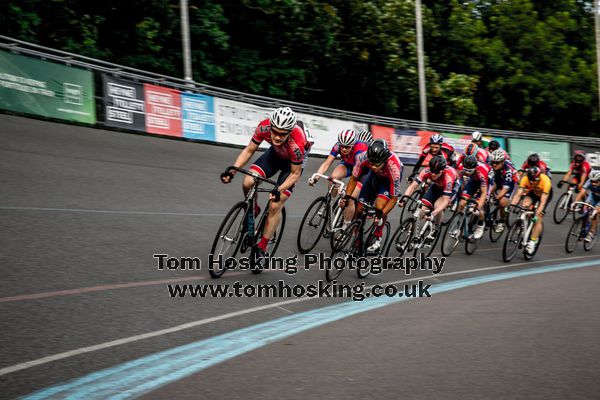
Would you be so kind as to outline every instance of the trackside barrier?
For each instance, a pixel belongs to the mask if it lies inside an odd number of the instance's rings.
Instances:
[[[458,151],[462,151],[470,139],[470,133],[475,130],[482,131],[485,140],[496,139],[511,152],[511,142],[520,147],[518,139],[542,140],[600,147],[600,139],[553,135],[527,132],[514,132],[430,123],[377,116],[303,104],[233,91],[139,70],[33,44],[0,35],[0,58],[0,107],[7,110],[98,125],[195,140],[210,141],[233,145],[246,145],[258,121],[276,107],[286,105],[291,106],[310,130],[316,141],[311,154],[328,154],[340,129],[364,130],[370,124],[375,136],[386,138],[407,164],[414,162],[421,147],[433,133],[443,133]],[[98,74],[101,85],[97,88],[96,98],[100,103],[98,121],[95,114],[93,74]],[[563,147],[557,159],[552,151],[551,163],[557,163],[556,171],[563,168],[565,151]],[[40,61],[37,57],[68,65]],[[52,104],[52,97],[55,103],[61,101],[69,106]],[[72,82],[59,78],[66,74]],[[21,67],[19,63],[30,65],[29,69]],[[48,99],[38,100],[45,94]]]

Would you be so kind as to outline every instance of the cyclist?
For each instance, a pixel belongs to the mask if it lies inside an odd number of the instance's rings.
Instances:
[[[488,145],[489,146],[485,149],[490,155],[491,158],[492,153],[497,150],[501,150],[504,154],[505,157],[504,160],[510,162],[513,167],[515,167],[514,166],[511,161],[508,152],[505,150],[501,148],[500,143],[496,140],[491,140]]]
[[[466,180],[458,208],[459,212],[463,210],[468,200],[472,198],[477,201],[478,217],[478,222],[473,235],[473,239],[480,239],[483,235],[485,229],[484,206],[488,196],[489,188],[489,174],[491,169],[489,165],[479,161],[474,153],[465,157],[462,163],[458,168],[458,174],[460,178],[466,177]]]
[[[311,146],[310,138],[305,131],[304,124],[297,120],[296,114],[288,107],[280,107],[272,112],[270,117],[259,123],[249,144],[240,153],[235,161],[234,166],[241,168],[248,163],[252,156],[258,149],[263,140],[272,145],[253,164],[249,169],[264,177],[269,178],[280,172],[277,182],[279,186],[273,189],[269,196],[271,201],[263,236],[257,246],[256,251],[257,258],[264,257],[266,248],[278,225],[281,217],[281,210],[285,202],[291,195],[295,184],[300,177]],[[247,194],[253,185],[253,179],[249,176],[245,176],[242,184],[244,194]],[[221,174],[222,183],[230,183],[236,171],[232,170]],[[254,215],[261,211],[255,206]]]
[[[525,172],[531,167],[536,166],[540,168],[541,172],[551,178],[551,173],[550,169],[546,163],[541,159],[537,153],[531,153],[528,157],[524,163],[522,164],[521,168],[518,173],[518,180],[519,183],[523,176],[523,172]]]
[[[534,252],[537,245],[538,239],[543,227],[542,222],[545,211],[552,198],[552,186],[551,179],[546,175],[542,173],[541,168],[537,166],[533,166],[528,169],[526,174],[521,180],[519,184],[519,188],[512,200],[511,205],[517,205],[524,195],[522,206],[526,208],[535,207],[535,216],[537,220],[534,225],[530,239],[527,244],[526,251],[531,254]]]
[[[600,214],[600,171],[594,170],[590,172],[589,178],[584,185],[584,190],[579,192],[575,201],[582,201],[585,196],[587,196],[585,201],[595,207],[596,211],[596,216],[592,222],[591,228],[585,240],[585,241],[590,242],[593,240],[597,227],[598,221]]]
[[[358,135],[358,141],[360,141],[366,143],[368,146],[373,141],[373,137],[370,131],[360,131]]]
[[[404,196],[411,196],[420,184],[425,181],[429,181],[432,183],[421,199],[424,205],[422,209],[419,217],[423,218],[426,214],[430,212],[436,229],[430,234],[429,239],[434,239],[437,232],[442,221],[444,211],[450,203],[453,192],[457,179],[457,173],[455,169],[448,165],[446,160],[442,155],[437,155],[430,160],[428,166],[413,181],[406,190]],[[403,200],[397,204],[401,207],[405,206]]]
[[[482,133],[478,131],[474,131],[472,134],[472,138],[471,143],[475,144],[479,150],[482,154],[480,155],[486,160],[485,162],[489,161],[490,154],[491,153],[484,149],[483,142],[483,137]]]
[[[511,196],[512,196],[517,185],[517,172],[511,164],[509,164],[505,157],[505,153],[502,149],[498,149],[491,153],[491,164],[492,170],[490,174],[490,192],[493,199],[497,202],[500,207],[500,221],[504,221],[506,216],[505,208],[509,205]],[[494,228],[495,232],[500,233],[506,228],[503,222],[498,222]]]
[[[489,164],[489,154],[484,150],[480,148],[475,143],[471,143],[466,146],[464,153],[459,156],[457,161],[457,165],[460,166],[463,161],[467,156],[474,155],[478,161],[485,164]]]
[[[384,139],[376,139],[369,146],[368,150],[359,155],[359,159],[354,168],[347,187],[347,192],[352,193],[361,177],[366,175],[359,197],[360,201],[371,202],[381,214],[375,221],[378,226],[373,234],[377,239],[366,251],[375,252],[380,249],[384,226],[386,218],[396,203],[400,192],[400,187],[403,169],[403,165],[397,155],[389,150],[387,143]],[[361,214],[363,206],[359,203],[356,208],[356,215]],[[341,208],[345,205],[345,199],[340,201]]]
[[[562,179],[565,181],[569,181],[570,178],[572,178],[572,183],[578,185],[578,189],[580,192],[591,170],[591,166],[587,160],[586,162],[585,152],[580,150],[576,150],[574,154],[573,161],[570,165],[569,169]],[[560,188],[562,187],[562,183],[559,182],[558,187]]]
[[[429,138],[429,142],[424,146],[420,155],[414,167],[411,176],[407,179],[410,183],[418,173],[420,168],[426,159],[430,159],[435,156],[440,155],[444,157],[449,164],[453,164],[455,161],[455,155],[454,148],[450,145],[444,142],[444,136],[440,134],[434,134]]]
[[[361,141],[357,141],[357,134],[352,130],[343,130],[339,133],[337,142],[333,147],[327,159],[322,163],[317,172],[324,175],[328,170],[337,156],[340,155],[341,162],[336,166],[331,175],[332,178],[339,180],[350,176],[360,154],[368,150],[368,145]],[[344,227],[350,223],[354,214],[354,202],[349,202],[344,211]],[[354,192],[350,192],[353,197],[356,197],[361,189],[362,183],[359,181]],[[320,177],[309,178],[309,185],[313,186]],[[337,195],[337,188],[332,191],[333,198]]]

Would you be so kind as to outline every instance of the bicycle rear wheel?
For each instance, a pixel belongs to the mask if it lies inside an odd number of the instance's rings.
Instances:
[[[559,198],[556,203],[554,208],[553,217],[555,224],[561,224],[565,220],[569,212],[570,202],[568,199],[568,193],[563,193]]]
[[[394,257],[402,257],[407,250],[414,233],[415,225],[415,221],[413,217],[402,222],[400,225],[391,237],[388,244],[385,255],[388,256],[394,256],[393,253],[398,252],[398,254]]]
[[[311,204],[305,213],[301,222],[297,238],[297,246],[300,253],[305,254],[311,251],[316,246],[322,235],[328,220],[329,212],[327,205],[327,199],[324,195],[315,199]]]
[[[505,220],[501,218],[501,212],[499,207],[496,207],[492,213],[492,224],[489,228],[489,233],[490,241],[493,243],[497,242],[501,237],[507,228],[507,224]],[[496,232],[496,226],[500,223],[504,223],[505,229],[500,232]]]
[[[234,205],[226,215],[221,224],[214,239],[211,251],[214,257],[221,255],[223,260],[229,257],[235,257],[245,236],[244,231],[244,225],[247,206],[247,202],[241,201]],[[219,278],[226,270],[223,263],[219,263],[219,268],[216,270],[214,264],[209,266],[209,273],[212,278]]]
[[[521,220],[516,220],[510,229],[505,239],[503,246],[503,259],[505,262],[509,262],[513,259],[517,252],[521,244],[521,240],[523,235],[523,224]]]
[[[343,271],[343,265],[339,266],[334,263],[335,259],[344,259],[344,264],[347,256],[354,253],[355,251],[356,242],[358,238],[362,224],[360,220],[355,220],[344,229],[335,242],[331,255],[331,263],[326,270],[326,280],[330,282],[338,278]]]

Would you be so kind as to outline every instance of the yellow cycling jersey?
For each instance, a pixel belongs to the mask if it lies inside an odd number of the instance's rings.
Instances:
[[[546,174],[541,174],[540,179],[536,181],[532,184],[529,179],[526,175],[521,179],[519,186],[524,189],[528,193],[533,192],[533,194],[539,197],[544,193],[549,194],[552,188],[552,184],[550,179]]]

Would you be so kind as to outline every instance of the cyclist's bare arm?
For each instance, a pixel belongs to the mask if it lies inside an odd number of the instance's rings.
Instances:
[[[541,217],[542,214],[541,214],[544,209],[546,204],[548,200],[549,194],[543,193],[542,193],[538,207],[535,213]]]
[[[483,210],[487,196],[488,189],[489,187],[487,185],[482,187],[480,197],[477,201],[478,206],[479,210]]]
[[[317,173],[325,175],[327,171],[328,171],[332,164],[335,159],[335,157],[331,155],[329,155],[326,159],[321,165],[318,170]],[[314,177],[317,178],[319,177]]]
[[[352,175],[351,174],[350,179],[346,187],[346,193],[351,195],[353,192],[355,188],[357,183],[357,179]]]
[[[583,190],[579,191],[576,197],[575,202],[583,201],[584,198],[587,194],[587,190]]]
[[[235,167],[241,168],[245,166],[256,151],[258,149],[258,145],[252,141],[240,152],[234,164]],[[233,174],[236,171],[232,171]]]
[[[568,172],[567,170],[567,172],[564,176],[562,180],[567,181],[569,181],[569,177],[571,176],[571,170],[570,168]]]
[[[396,204],[398,199],[398,196],[391,196],[387,203],[385,205],[382,210],[383,214],[387,216],[389,214]]]
[[[291,167],[291,171],[290,173],[284,182],[279,186],[278,191],[283,192],[291,188],[299,179],[301,175],[302,171],[302,165],[300,164],[292,164]]]
[[[514,196],[511,202],[511,205],[517,205],[525,191],[525,189],[521,187]]]
[[[418,186],[420,184],[415,180],[413,180],[409,186],[407,188],[404,194],[406,196],[410,197],[414,192]]]

